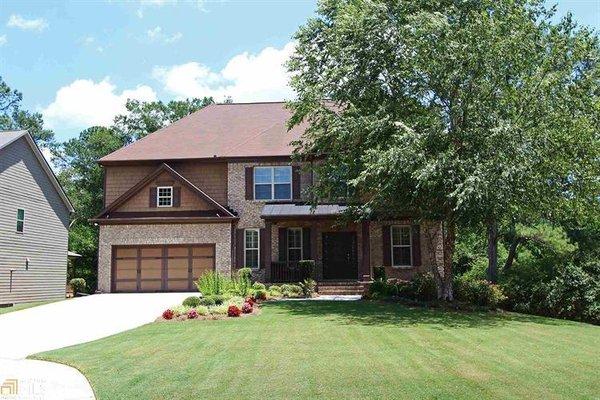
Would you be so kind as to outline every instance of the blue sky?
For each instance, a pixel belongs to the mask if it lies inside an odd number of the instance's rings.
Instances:
[[[46,1],[3,0],[0,4],[0,74],[10,86],[23,92],[25,108],[42,112],[47,125],[54,129],[59,141],[72,137],[90,124],[109,124],[114,114],[120,112],[127,96],[144,100],[184,98],[194,96],[213,95],[218,101],[229,95],[236,101],[282,100],[293,96],[285,83],[287,78],[280,64],[292,52],[291,37],[299,25],[314,13],[316,1],[304,0],[220,0],[212,1],[142,0],[123,2],[114,0]],[[560,0],[558,4],[560,15],[570,10],[579,22],[600,28],[600,0]]]

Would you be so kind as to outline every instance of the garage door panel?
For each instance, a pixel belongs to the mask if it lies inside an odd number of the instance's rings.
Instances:
[[[163,248],[161,247],[149,247],[147,248],[142,248],[141,251],[141,256],[144,257],[155,257],[162,258]]]
[[[185,258],[186,259],[168,259],[168,279],[177,278],[181,278],[188,279],[188,273],[189,259]]]
[[[129,292],[133,292],[137,291],[137,283],[136,279],[131,281],[117,281],[116,284],[116,290],[118,291]]]
[[[116,260],[116,268],[117,274],[116,279],[120,280],[125,279],[137,279],[137,259],[125,259],[123,260]]]
[[[158,280],[142,280],[141,283],[141,291],[151,292],[154,291],[161,291],[162,289],[162,280],[160,279]]]
[[[189,282],[187,279],[183,280],[177,279],[178,280],[173,280],[169,279],[168,284],[168,290],[173,291],[184,291],[189,290]]]
[[[192,273],[194,280],[198,279],[204,273],[213,269],[214,259],[210,258],[201,258],[197,259],[192,259]]]
[[[189,253],[189,246],[185,247],[169,247],[168,250],[168,257],[188,257]]]
[[[192,248],[192,255],[195,257],[209,257],[214,258],[214,247],[210,246],[196,246]]]
[[[162,279],[162,259],[141,259],[141,279]]]
[[[132,258],[136,258],[137,256],[138,249],[136,248],[132,248],[127,247],[123,248],[117,248],[116,250],[116,254],[115,254],[117,258],[126,258],[124,257]]]

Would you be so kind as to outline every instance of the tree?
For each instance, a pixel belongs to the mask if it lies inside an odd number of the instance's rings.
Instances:
[[[452,299],[452,261],[457,225],[488,225],[490,271],[497,269],[497,224],[501,221],[551,213],[564,207],[572,210],[584,205],[597,207],[599,143],[598,139],[599,49],[597,36],[586,28],[578,28],[569,15],[559,23],[552,23],[554,9],[546,9],[542,0],[412,1],[322,0],[316,17],[310,19],[295,35],[298,45],[289,65],[298,99],[290,103],[293,113],[290,126],[306,121],[311,124],[295,147],[297,158],[320,158],[322,162],[313,164],[320,179],[312,191],[315,201],[328,198],[339,189],[340,177],[348,183],[347,199],[356,218],[364,218],[373,213],[392,216],[403,210],[441,223],[444,241],[444,263],[431,266],[438,283],[440,299]]]
[[[174,101],[163,103],[162,101],[150,102],[142,102],[130,99],[126,103],[127,113],[115,117],[114,127],[129,136],[131,141],[139,139],[184,117],[210,104],[214,103],[213,97],[206,97]]]
[[[50,147],[54,146],[54,134],[50,129],[45,129],[41,113],[32,113],[21,108],[22,94],[15,89],[11,89],[0,76],[0,131],[5,130],[28,130],[39,146]]]

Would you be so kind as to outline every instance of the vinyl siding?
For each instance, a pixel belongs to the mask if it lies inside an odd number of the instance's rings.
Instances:
[[[0,150],[0,303],[17,303],[49,299],[64,299],[66,280],[69,212],[62,200],[27,143],[24,137]],[[19,207],[25,210],[24,233],[16,233],[16,218]],[[14,269],[12,291],[9,292],[10,269]],[[25,258],[30,258],[29,270],[25,270]]]

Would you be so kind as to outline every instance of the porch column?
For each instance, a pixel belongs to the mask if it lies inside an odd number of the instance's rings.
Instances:
[[[362,225],[362,257],[360,265],[359,278],[362,281],[369,281],[373,278],[371,277],[370,258],[370,221],[363,221],[361,225]]]
[[[265,262],[265,278],[264,278],[266,282],[270,282],[271,278],[272,249],[272,241],[271,239],[272,235],[271,230],[272,232],[272,226],[271,222],[267,220],[265,223],[265,231],[264,238],[262,238],[265,243],[264,250],[265,254],[264,258]]]

